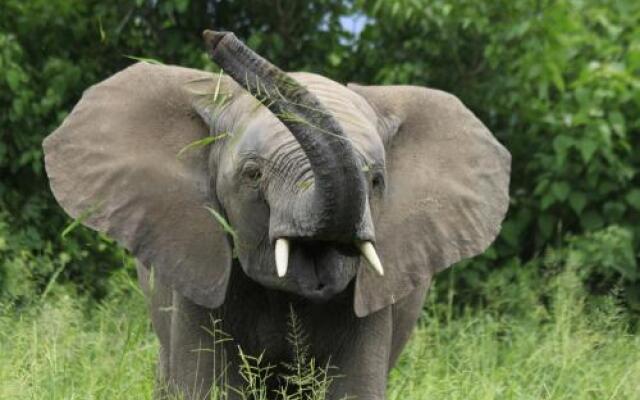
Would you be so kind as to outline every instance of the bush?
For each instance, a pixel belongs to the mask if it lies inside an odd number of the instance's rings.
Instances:
[[[536,274],[514,274],[505,281],[496,277],[511,270],[503,269],[491,275],[487,290],[494,293],[483,307],[468,307],[460,314],[453,310],[456,292],[450,291],[451,303],[444,302],[432,292],[420,323],[391,377],[388,390],[389,400],[421,400],[425,398],[469,399],[632,399],[638,393],[640,378],[640,338],[613,296],[604,296],[597,306],[589,301],[576,269],[566,268],[559,274],[542,278]],[[11,306],[0,304],[0,399],[67,399],[76,398],[149,399],[155,383],[154,371],[159,343],[149,327],[144,297],[125,268],[106,279],[109,293],[100,303],[85,296],[70,295],[56,285],[45,302],[18,312]],[[292,364],[291,373],[284,381],[294,387],[301,385],[310,389],[277,398],[322,400],[326,381],[321,367],[306,360],[302,366]],[[243,371],[248,378],[244,392],[265,395],[265,386],[257,387],[261,376],[269,373],[269,364],[257,355],[246,355]],[[292,319],[289,337],[294,344],[301,336]],[[340,370],[331,369],[330,374],[342,379]]]
[[[105,295],[107,277],[123,265],[123,252],[106,238],[80,226],[62,238],[61,234],[72,222],[57,205],[50,192],[43,165],[41,141],[59,125],[86,88],[133,63],[136,57],[150,57],[168,63],[213,70],[213,64],[208,60],[201,37],[202,30],[213,25],[235,31],[243,38],[286,68],[297,69],[322,63],[324,51],[336,43],[341,33],[337,19],[345,10],[341,0],[316,1],[312,6],[300,1],[292,10],[302,12],[294,25],[283,22],[291,16],[266,1],[257,3],[248,1],[223,4],[209,10],[204,2],[184,0],[118,2],[113,4],[95,0],[76,2],[66,0],[0,1],[0,178],[0,298],[24,303],[43,294],[51,282],[72,283],[80,292],[88,292],[98,299]],[[325,25],[329,30],[318,32],[319,24]]]
[[[105,293],[102,281],[122,264],[122,254],[106,239],[79,227],[62,241],[59,234],[70,222],[51,197],[43,169],[41,140],[61,122],[85,88],[133,62],[128,56],[143,56],[192,67],[212,69],[201,43],[200,32],[209,26],[232,31],[286,70],[305,69],[345,81],[426,85],[454,92],[478,115],[514,155],[510,210],[497,243],[482,257],[443,277],[460,288],[460,303],[486,302],[483,288],[490,275],[508,269],[519,271],[550,248],[565,249],[558,254],[584,261],[583,278],[595,294],[618,286],[629,304],[636,304],[637,294],[629,293],[637,282],[640,247],[640,154],[633,150],[640,146],[640,49],[640,3],[634,0],[525,0],[521,1],[423,0],[290,1],[287,7],[274,7],[271,1],[204,2],[185,0],[123,3],[7,0],[0,5],[0,120],[3,130],[0,145],[0,206],[1,296],[43,292],[52,280],[71,283],[100,297]],[[606,258],[607,246],[624,251],[619,258]],[[541,261],[535,273],[545,274],[555,269]],[[362,31],[349,32],[353,22],[363,25]]]
[[[632,286],[638,273],[637,264],[628,258],[638,258],[640,243],[640,180],[637,173],[640,163],[640,154],[634,150],[640,145],[640,46],[636,38],[640,36],[640,3],[632,0],[562,1],[437,1],[359,1],[369,20],[358,42],[352,70],[359,80],[366,82],[423,84],[451,91],[475,111],[512,153],[511,207],[499,239],[482,260],[467,271],[456,272],[460,285],[477,294],[483,281],[495,265],[513,268],[544,253],[549,246],[571,246],[573,256],[583,250],[586,259],[591,251],[576,241],[575,236],[585,235],[582,241],[597,240],[596,246],[611,244],[602,242],[604,233],[591,235],[598,231],[614,233],[622,230],[607,231],[607,227],[618,226],[625,231],[625,258],[585,268],[593,282],[606,269],[607,281],[622,280],[626,290]]]
[[[478,309],[470,307],[458,314],[435,296],[431,296],[422,319],[397,368],[392,371],[388,396],[389,400],[436,398],[459,399],[632,399],[638,393],[640,377],[640,363],[636,356],[640,348],[640,339],[614,297],[605,295],[599,305],[593,305],[576,269],[566,268],[560,274],[542,278],[538,275],[517,274],[508,282],[495,286],[500,292],[491,297],[486,306]],[[531,296],[532,288],[544,288],[545,297]],[[511,291],[512,296],[504,296],[504,290]],[[519,296],[519,288],[525,291]]]

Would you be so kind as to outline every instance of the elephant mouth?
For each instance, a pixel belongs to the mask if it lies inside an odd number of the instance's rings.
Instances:
[[[285,239],[277,239],[274,245],[264,241],[259,250],[240,254],[240,263],[246,275],[256,282],[267,288],[292,293],[316,303],[322,303],[330,300],[345,291],[358,272],[359,268],[371,268],[373,274],[383,275],[382,267],[370,241],[356,241],[349,243],[304,237],[289,237]]]
[[[311,187],[298,196],[296,201],[287,201],[288,207],[280,210],[289,219],[273,218],[275,224],[270,226],[269,237],[274,243],[260,242],[260,246],[275,246],[258,255],[254,269],[260,270],[260,274],[254,273],[253,278],[271,287],[291,291],[310,299],[325,300],[342,291],[355,276],[360,253],[379,276],[385,274],[373,244],[373,230],[368,228],[366,217],[367,183],[362,162],[356,152],[352,142],[338,120],[310,89],[253,51],[231,33],[206,31],[202,34],[209,47],[211,57],[226,73],[260,102],[287,128],[299,145],[307,159],[314,178]],[[271,249],[275,257],[273,261],[264,260],[260,255],[269,254]],[[279,209],[284,200],[269,203],[271,208]],[[264,269],[273,266],[275,260],[276,269],[265,273]]]
[[[325,302],[344,291],[355,275],[360,253],[355,245],[351,245],[325,241],[318,241],[306,239],[289,239],[289,249],[288,266],[285,280],[293,284],[293,291],[310,300],[317,302]]]
[[[240,263],[246,275],[256,282],[267,288],[291,293],[315,302],[326,302],[344,291],[354,279],[360,268],[371,268],[372,273],[383,276],[384,272],[371,241],[361,240],[345,242],[299,236],[278,239],[273,242],[265,241],[254,251],[243,252],[239,255]]]

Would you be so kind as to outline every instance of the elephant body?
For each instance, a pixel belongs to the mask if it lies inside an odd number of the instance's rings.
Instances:
[[[486,128],[457,98],[441,91],[415,86],[346,86],[316,74],[284,72],[251,51],[231,33],[204,33],[213,59],[225,71],[216,75],[188,68],[138,63],[88,89],[69,116],[44,142],[45,164],[55,198],[74,219],[115,239],[138,259],[139,280],[148,298],[153,325],[160,342],[157,394],[182,393],[189,399],[201,399],[217,386],[241,387],[239,350],[250,356],[263,355],[263,363],[279,368],[292,361],[288,322],[294,314],[308,337],[309,355],[320,365],[329,364],[338,368],[328,398],[383,399],[387,376],[414,326],[433,275],[460,260],[482,253],[497,236],[508,205],[510,155]],[[271,389],[281,388],[285,381],[274,376],[267,384]],[[213,334],[218,329],[233,338],[220,343]]]
[[[292,344],[286,339],[291,330],[290,321],[291,306],[304,330],[310,356],[321,366],[330,365],[329,374],[335,375],[326,398],[331,399],[355,398],[360,399],[384,399],[388,373],[400,354],[421,311],[427,287],[419,287],[401,301],[363,318],[356,317],[352,309],[353,288],[349,287],[342,295],[324,304],[316,304],[294,295],[260,286],[246,277],[238,267],[232,274],[225,303],[216,310],[200,306],[159,282],[150,283],[150,270],[138,263],[138,275],[141,286],[149,301],[149,310],[155,330],[160,342],[157,399],[172,393],[183,393],[198,399],[207,397],[216,382],[240,388],[247,384],[239,374],[238,346],[248,355],[264,355],[264,363],[281,369],[284,363],[291,363],[294,357]],[[215,356],[222,353],[221,344],[215,344],[216,338],[211,332],[214,321],[220,321],[215,327],[234,339],[223,344],[227,358],[223,360]],[[281,382],[274,379],[270,390],[275,390]],[[234,398],[235,392],[229,391],[230,398]],[[224,374],[219,368],[225,365]]]

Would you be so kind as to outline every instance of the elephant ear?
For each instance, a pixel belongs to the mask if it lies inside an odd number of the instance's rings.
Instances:
[[[348,86],[365,98],[379,117],[378,124],[386,149],[386,188],[376,226],[376,245],[385,269],[385,276],[378,277],[366,268],[360,268],[357,278],[354,305],[357,316],[364,316],[396,302],[420,285],[427,284],[434,274],[463,259],[482,253],[497,236],[509,202],[508,190],[511,158],[509,152],[498,142],[481,122],[454,96],[441,91],[412,86]]]
[[[190,86],[210,88],[215,83],[212,75],[200,71],[177,67],[137,63],[87,90],[80,101],[58,129],[43,142],[46,169],[54,195],[65,211],[85,225],[110,236],[136,256],[145,266],[152,267],[158,278],[198,304],[215,308],[223,302],[230,271],[231,251],[225,233],[204,206],[216,206],[210,181],[208,148],[195,146],[178,157],[179,150],[209,135],[209,129],[198,114],[197,105],[201,101]]]

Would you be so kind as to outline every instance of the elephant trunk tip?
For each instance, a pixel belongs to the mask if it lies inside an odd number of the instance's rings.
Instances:
[[[211,52],[214,52],[222,39],[228,35],[234,35],[230,32],[221,32],[209,30],[204,30],[202,34],[205,43]]]

